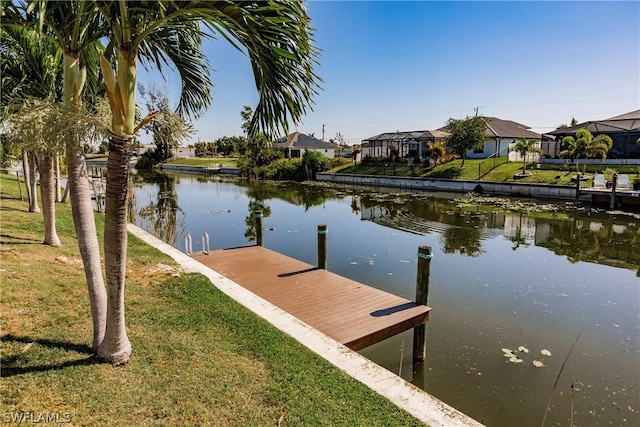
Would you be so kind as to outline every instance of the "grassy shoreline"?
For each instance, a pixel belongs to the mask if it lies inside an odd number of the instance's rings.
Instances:
[[[59,421],[69,417],[71,425],[179,425],[256,426],[275,425],[282,416],[282,425],[334,425],[393,426],[422,425],[419,421],[325,361],[221,293],[202,275],[185,273],[168,257],[130,235],[129,241],[126,296],[128,333],[133,346],[132,361],[122,369],[96,363],[87,345],[91,339],[91,322],[85,281],[68,204],[57,204],[58,232],[64,246],[54,249],[41,244],[43,229],[41,214],[27,213],[27,202],[20,201],[16,180],[10,176],[0,175],[2,239],[0,245],[2,284],[0,326],[2,330],[0,398],[5,414],[58,414]],[[96,215],[98,229],[102,230],[103,216]]]
[[[565,185],[572,185],[572,179],[576,174],[575,165],[565,166],[561,165],[545,164],[538,165],[532,164],[527,167],[528,177],[516,177],[522,170],[522,162],[506,162],[506,157],[495,159],[496,167],[492,168],[494,163],[493,159],[467,159],[463,168],[461,159],[454,160],[432,169],[425,169],[419,166],[412,167],[401,161],[395,164],[388,162],[366,164],[360,163],[354,165],[350,163],[331,170],[332,173],[338,173],[372,175],[407,176],[430,178],[440,178],[466,180],[477,180],[480,174],[482,181],[533,183]],[[610,168],[621,174],[627,174],[631,182],[636,178],[640,178],[639,166],[633,165],[601,165],[594,163],[588,165],[586,174],[588,179],[583,182],[585,186],[592,186],[592,175],[596,172],[602,173],[605,169]],[[235,158],[173,158],[166,163],[174,165],[199,166],[207,166],[213,163],[222,163],[228,167],[235,167]]]

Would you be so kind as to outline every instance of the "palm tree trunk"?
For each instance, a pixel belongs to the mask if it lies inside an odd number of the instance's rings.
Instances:
[[[128,362],[131,352],[131,345],[126,332],[125,319],[124,293],[126,269],[127,231],[127,201],[129,166],[129,153],[135,127],[136,54],[121,48],[118,53],[116,76],[106,58],[101,57],[101,67],[112,111],[112,135],[109,140],[109,151],[105,200],[106,204],[105,211],[104,249],[107,289],[107,323],[104,340],[98,350],[98,358],[113,364],[123,364]]]
[[[87,284],[93,324],[93,331],[92,348],[96,353],[103,340],[106,327],[107,299],[102,270],[100,253],[90,189],[86,174],[84,157],[79,146],[70,141],[67,145],[67,156],[68,178],[67,186],[71,201],[73,221],[78,241],[78,245],[83,262]],[[86,76],[86,69],[80,67],[79,59],[65,52],[64,59],[64,101],[66,105],[71,107],[79,105]]]
[[[56,153],[55,160],[55,169],[56,189],[55,191],[56,197],[55,201],[59,203],[60,202],[62,201],[61,183],[60,166],[60,155]]]
[[[113,364],[123,364],[128,362],[131,352],[131,345],[126,332],[124,302],[124,292],[126,268],[127,236],[127,202],[129,163],[129,148],[132,138],[126,137],[111,136],[109,143],[109,153],[107,171],[107,180],[105,198],[106,202],[104,238],[105,266],[107,285],[107,322],[104,340],[98,350],[98,358]]]
[[[59,247],[61,243],[56,231],[55,212],[55,185],[53,159],[50,154],[44,154],[40,163],[40,177],[41,175],[40,185],[45,234],[43,243],[55,247]]]
[[[84,267],[88,290],[93,326],[92,350],[96,352],[104,337],[106,326],[107,299],[102,270],[100,253],[95,222],[93,206],[91,200],[91,192],[84,165],[84,157],[70,148],[67,152],[68,179],[67,186],[71,200],[72,214],[80,252]]]
[[[37,193],[37,161],[36,154],[32,152],[28,154],[29,172],[29,177],[30,193],[31,195],[29,205],[29,212],[40,213],[40,208],[38,204]]]

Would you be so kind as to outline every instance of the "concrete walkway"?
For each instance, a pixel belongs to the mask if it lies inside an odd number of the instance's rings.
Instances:
[[[233,299],[269,322],[283,332],[291,336],[305,346],[347,374],[388,399],[420,420],[430,426],[465,427],[483,425],[476,421],[352,350],[325,335],[232,281],[144,231],[135,225],[129,224],[128,231],[148,244],[170,256],[187,271],[200,273],[208,277],[217,288]]]

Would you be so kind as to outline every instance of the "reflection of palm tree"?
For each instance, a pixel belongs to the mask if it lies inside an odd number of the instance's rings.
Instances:
[[[516,229],[516,235],[512,237],[509,238],[510,241],[514,242],[514,246],[512,248],[514,251],[520,247],[520,245],[528,246],[530,245],[526,243],[526,236],[524,237],[522,236],[522,232],[523,214],[521,211],[519,214],[519,224],[517,228]]]
[[[359,214],[361,210],[361,201],[360,196],[353,195],[352,198],[351,204],[352,212],[356,214]]]
[[[247,227],[244,235],[251,243],[257,239],[256,226],[255,221],[254,212],[261,211],[264,217],[269,217],[271,214],[271,208],[265,204],[264,200],[255,198],[250,198],[248,206],[248,214],[245,218],[245,223]]]
[[[175,245],[179,227],[177,219],[177,212],[182,211],[177,202],[178,195],[175,191],[175,179],[168,175],[157,173],[153,173],[147,176],[148,181],[153,182],[158,185],[158,190],[157,199],[155,203],[151,201],[147,206],[140,209],[139,212],[140,217],[150,222],[152,233],[157,237],[167,243]]]

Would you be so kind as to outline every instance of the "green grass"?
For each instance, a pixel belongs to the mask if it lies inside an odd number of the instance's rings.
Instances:
[[[380,164],[359,163],[356,165],[350,163],[330,171],[334,173],[343,173],[369,175],[403,176],[421,176],[425,173],[426,169],[419,165],[410,166],[405,162],[395,163],[387,163],[387,166]]]
[[[285,410],[282,425],[397,426],[420,425],[413,417],[343,373],[220,292],[203,275],[181,273],[169,257],[129,236],[126,300],[127,328],[133,348],[132,358],[126,366],[118,368],[95,362],[88,347],[92,334],[85,279],[75,238],[68,204],[57,204],[58,230],[63,246],[55,249],[41,244],[43,231],[41,214],[27,213],[27,202],[19,200],[15,178],[0,174],[2,236],[0,243],[2,282],[0,325],[2,331],[0,400],[4,414],[21,412],[69,414],[73,425],[172,425],[273,426]],[[103,228],[103,216],[96,215],[98,229]]]
[[[331,171],[335,173],[344,173],[370,175],[408,176],[419,176],[423,177],[465,180],[477,180],[480,173],[482,180],[488,181],[509,182],[538,183],[565,185],[573,185],[571,178],[576,176],[575,164],[568,167],[561,165],[542,164],[538,166],[534,164],[528,165],[527,172],[531,175],[524,177],[517,176],[522,170],[522,162],[507,162],[505,157],[496,159],[497,166],[493,169],[494,159],[466,159],[462,168],[462,160],[458,159],[448,162],[433,169],[429,170],[416,167],[412,172],[405,166],[397,166],[394,173],[393,165],[385,167],[377,163],[350,165]],[[596,172],[602,173],[608,168],[615,170],[620,174],[627,174],[631,182],[635,178],[640,176],[637,165],[606,165],[590,164],[587,168],[587,174],[590,178]],[[588,186],[592,185],[592,180],[588,179],[584,185]]]
[[[237,158],[181,158],[174,158],[170,159],[166,162],[167,164],[189,166],[207,166],[213,164],[221,164],[225,167],[236,167]]]

